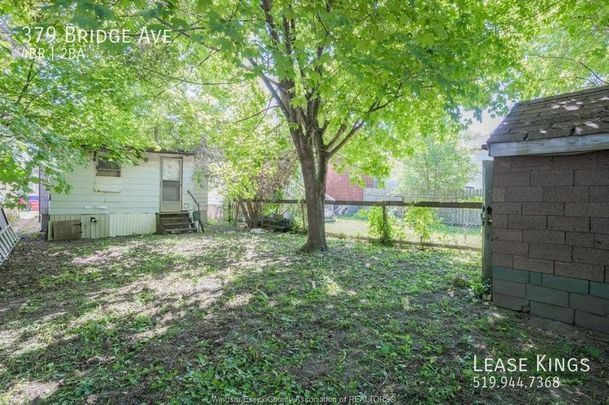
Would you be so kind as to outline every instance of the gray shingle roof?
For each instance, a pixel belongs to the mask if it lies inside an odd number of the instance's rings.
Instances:
[[[604,133],[609,134],[609,86],[602,86],[564,94],[517,103],[489,138],[488,143],[516,142],[563,137],[587,135]]]

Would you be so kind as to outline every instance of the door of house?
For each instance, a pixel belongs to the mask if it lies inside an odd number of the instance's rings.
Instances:
[[[175,158],[161,157],[161,203],[160,212],[170,212],[181,211],[182,207],[182,158]]]

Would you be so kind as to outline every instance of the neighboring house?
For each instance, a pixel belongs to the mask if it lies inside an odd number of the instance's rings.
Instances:
[[[328,168],[326,187],[326,200],[333,201],[365,201],[364,194],[364,188],[351,182],[349,172],[338,173],[330,164]],[[355,206],[333,205],[326,205],[325,212],[326,220],[333,219],[335,215],[351,215],[358,211],[361,207]],[[372,178],[365,176],[364,181],[366,187],[373,187],[375,184]]]
[[[349,176],[349,172],[339,173],[330,166],[328,168],[326,187],[326,195],[330,197],[333,200],[364,201],[364,188],[352,183]],[[369,177],[364,177],[365,187],[373,187],[374,183],[373,179]]]
[[[488,140],[489,155],[493,157],[492,207],[492,230],[493,301],[496,305],[609,333],[609,86],[605,86],[516,104]]]
[[[469,182],[465,186],[466,189],[470,189],[481,190],[483,187],[482,173],[483,161],[491,159],[486,151],[482,149],[482,145],[485,144],[489,136],[487,132],[486,134],[478,134],[470,135],[461,141],[461,146],[465,148],[469,153],[471,162],[475,164],[477,171]]]
[[[42,228],[46,233],[49,240],[109,237],[159,232],[170,233],[191,232],[202,228],[207,209],[207,185],[203,179],[198,179],[195,169],[195,156],[191,153],[150,151],[145,153],[138,165],[120,164],[104,159],[104,152],[93,153],[87,166],[77,168],[66,176],[66,180],[71,187],[69,193],[51,193],[41,189],[40,202]]]

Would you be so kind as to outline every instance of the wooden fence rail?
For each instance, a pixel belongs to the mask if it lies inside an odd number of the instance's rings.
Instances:
[[[421,207],[434,208],[438,209],[438,213],[446,213],[453,214],[447,216],[458,217],[457,219],[451,219],[450,223],[461,226],[481,226],[481,211],[483,207],[483,203],[478,201],[362,201],[340,200],[326,200],[324,205],[331,206],[382,207],[384,212],[383,219],[386,220],[387,216],[387,207]],[[467,250],[481,250],[480,246],[472,246],[461,244],[454,244],[427,242],[422,243],[418,242],[402,240],[393,240],[392,242],[398,244],[409,244],[423,246],[447,248],[453,248]],[[280,200],[248,200],[252,202],[267,204],[276,204],[299,205],[303,210],[307,200],[291,199],[284,199]],[[348,238],[364,240],[373,240],[372,238],[361,236],[349,235]],[[239,211],[236,207],[235,216],[235,221],[239,216]],[[340,234],[326,233],[331,236],[345,236]],[[303,211],[303,225],[305,219]],[[466,210],[468,215],[463,215]],[[234,205],[238,207],[239,203]],[[480,212],[473,211],[480,210]]]
[[[469,189],[445,190],[436,192],[432,191],[408,192],[409,193],[391,192],[385,189],[371,188],[363,188],[363,199],[366,201],[381,201],[385,200],[400,201],[459,201],[477,199],[481,200],[484,194],[482,189]]]
[[[442,208],[482,209],[483,203],[478,201],[464,202],[427,201],[361,201],[339,200],[326,200],[325,205],[339,205],[362,206],[377,206],[400,207],[419,207]],[[306,203],[306,200],[286,199],[281,200],[255,200],[251,202],[258,202],[272,204],[297,204]]]

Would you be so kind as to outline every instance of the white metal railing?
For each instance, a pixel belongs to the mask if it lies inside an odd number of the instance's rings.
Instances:
[[[14,231],[10,226],[7,218],[2,208],[0,208],[0,264],[2,264],[17,243],[19,238]]]

